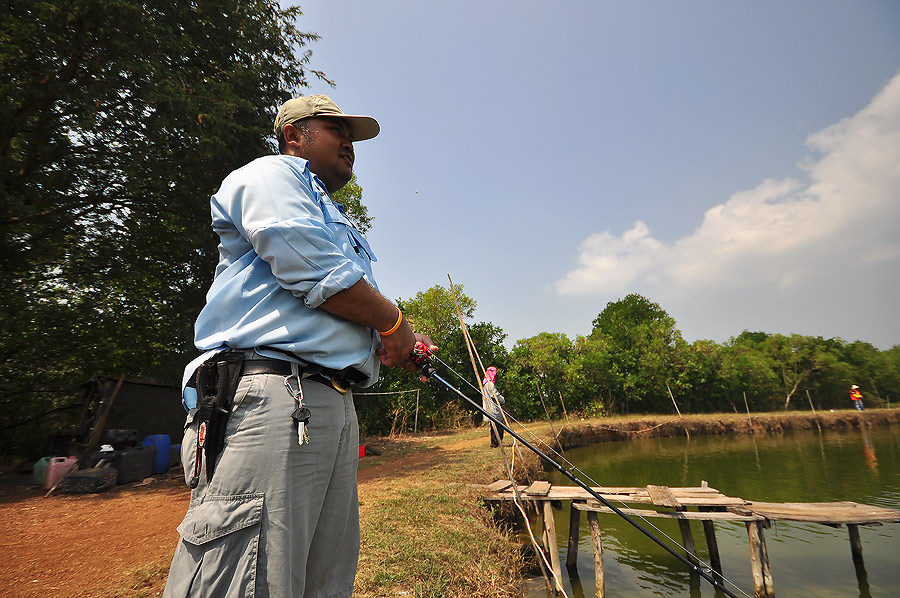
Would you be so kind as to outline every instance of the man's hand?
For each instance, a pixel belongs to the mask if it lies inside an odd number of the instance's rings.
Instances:
[[[396,306],[377,292],[364,280],[360,280],[353,286],[332,296],[323,303],[321,307],[330,313],[377,330],[388,330],[390,323],[398,320],[399,312]],[[389,334],[381,337],[383,347],[377,350],[377,354],[382,364],[389,367],[400,365],[411,372],[418,372],[416,365],[407,359],[417,341],[424,343],[432,352],[438,349],[427,336],[414,333],[404,317],[397,329]]]
[[[392,334],[381,338],[383,347],[378,349],[377,353],[382,364],[386,366],[391,367],[399,365],[411,372],[418,372],[418,366],[409,359],[416,342],[421,342],[427,346],[429,350],[433,352],[438,350],[429,337],[421,334],[414,333],[405,319],[398,330]]]

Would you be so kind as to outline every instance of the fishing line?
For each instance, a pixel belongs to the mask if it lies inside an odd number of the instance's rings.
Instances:
[[[501,427],[509,434],[551,465],[558,471],[591,495],[595,499],[626,521],[656,544],[685,565],[690,571],[699,575],[715,588],[731,598],[739,598],[722,583],[728,583],[745,596],[750,597],[734,583],[722,576],[722,582],[715,579],[709,572],[712,568],[663,531],[643,517],[639,516],[645,523],[695,559],[696,563],[683,556],[661,539],[581,480],[580,475],[599,487],[603,487],[563,456],[503,410],[503,414],[509,419],[525,430],[567,464],[567,468],[548,456],[510,427],[488,412],[480,405],[455,387],[440,375],[429,362],[436,360],[477,390],[471,383],[432,353],[427,351],[423,346],[423,351],[418,354],[414,350],[414,361],[421,367],[423,375],[438,380],[449,390],[463,399],[495,424]],[[624,502],[619,501],[623,506],[627,508]]]

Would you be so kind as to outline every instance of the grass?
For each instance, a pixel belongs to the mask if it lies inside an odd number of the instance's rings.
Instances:
[[[365,598],[377,598],[389,596],[428,597],[507,597],[520,596],[522,562],[518,542],[494,522],[492,515],[469,484],[491,482],[499,476],[504,477],[500,452],[489,448],[487,427],[476,430],[466,430],[450,435],[418,439],[415,464],[361,486],[361,554],[354,595]]]

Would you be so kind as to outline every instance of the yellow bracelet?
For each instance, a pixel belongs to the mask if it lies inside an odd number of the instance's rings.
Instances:
[[[398,318],[396,322],[393,327],[388,330],[384,332],[378,332],[382,337],[391,335],[396,332],[399,328],[402,322],[403,318],[403,313],[398,309]]]

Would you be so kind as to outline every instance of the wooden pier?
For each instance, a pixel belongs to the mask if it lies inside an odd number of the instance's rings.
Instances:
[[[687,558],[698,564],[690,520],[701,520],[714,575],[721,579],[723,575],[714,526],[715,522],[742,522],[747,528],[750,551],[750,564],[756,598],[773,598],[775,594],[765,541],[764,531],[776,520],[817,523],[834,527],[848,526],[853,561],[859,571],[863,565],[859,526],[875,526],[890,522],[900,522],[900,511],[851,502],[811,503],[774,503],[750,501],[725,495],[703,482],[699,487],[672,488],[663,486],[593,488],[596,492],[626,514],[635,518],[670,518],[678,521]],[[597,598],[605,597],[602,536],[597,513],[614,513],[579,486],[553,486],[547,481],[537,481],[528,486],[518,485],[514,491],[512,481],[502,480],[483,487],[485,501],[511,501],[517,498],[532,505],[542,518],[544,548],[555,574],[561,578],[561,570],[552,505],[567,501],[571,502],[566,565],[570,568],[576,564],[580,532],[581,512],[586,512],[592,538]],[[653,508],[634,508],[629,505],[645,505]]]

